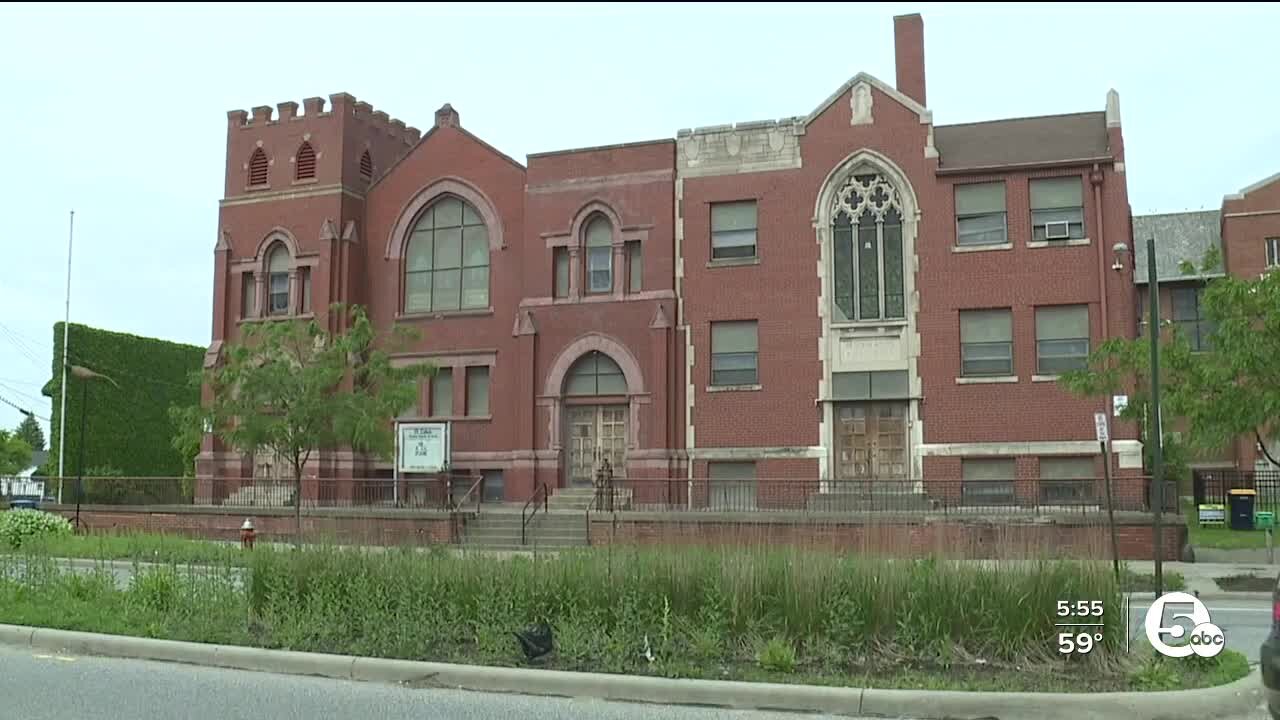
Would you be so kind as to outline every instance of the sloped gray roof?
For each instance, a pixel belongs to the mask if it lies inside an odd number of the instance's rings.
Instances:
[[[940,153],[940,170],[980,169],[1016,165],[1096,159],[1111,156],[1104,112],[1086,112],[1072,114],[999,120],[955,125],[941,125],[934,128],[936,147]]]
[[[1179,266],[1184,261],[1189,261],[1199,268],[1207,252],[1214,248],[1221,250],[1220,225],[1220,214],[1217,210],[1133,216],[1134,268],[1135,284],[1146,284],[1148,280],[1147,240],[1155,237],[1157,277],[1162,282],[1222,276],[1220,259],[1215,272],[1184,275]]]

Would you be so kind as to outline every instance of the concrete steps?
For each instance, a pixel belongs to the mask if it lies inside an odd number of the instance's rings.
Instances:
[[[593,488],[562,488],[555,491],[548,500],[548,507],[552,510],[570,510],[584,512],[597,498],[597,491]],[[614,509],[619,510],[629,509],[632,503],[633,491],[629,489],[614,488]],[[599,497],[599,502],[607,506],[608,498],[608,492],[600,492]]]
[[[462,543],[463,547],[491,550],[518,550],[584,547],[588,544],[587,529],[585,523],[585,512],[558,512],[546,513],[540,510],[529,523],[526,535],[527,544],[521,542],[522,515],[517,512],[502,512],[482,513],[479,517],[468,520],[463,530]]]

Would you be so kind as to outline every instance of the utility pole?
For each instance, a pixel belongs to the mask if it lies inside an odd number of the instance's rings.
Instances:
[[[70,210],[70,214],[67,259],[67,273],[65,307],[62,366],[59,435],[58,498],[59,505],[63,502],[63,494],[65,458],[65,441],[67,381],[69,330],[69,318],[72,252],[74,225],[74,210]]]
[[[1148,276],[1150,319],[1149,329],[1151,364],[1151,410],[1149,442],[1153,442],[1152,451],[1152,470],[1154,517],[1153,527],[1154,537],[1154,580],[1156,597],[1163,595],[1163,557],[1162,513],[1164,501],[1163,463],[1162,452],[1162,416],[1160,403],[1159,354],[1160,328],[1159,295],[1159,283],[1156,267],[1155,242],[1153,234],[1147,242]]]

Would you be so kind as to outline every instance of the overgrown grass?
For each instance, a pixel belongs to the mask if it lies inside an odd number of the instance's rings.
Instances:
[[[190,539],[177,536],[136,532],[123,532],[49,537],[42,537],[32,541],[26,549],[40,556],[102,560],[133,560],[145,562],[189,564],[246,564],[248,560],[238,546],[214,541]]]

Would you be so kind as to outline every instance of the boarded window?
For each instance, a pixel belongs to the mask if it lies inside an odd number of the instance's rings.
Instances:
[[[961,185],[955,187],[955,200],[957,220],[957,245],[964,246],[1003,244],[1007,242],[1007,224],[1005,186],[1004,182]]]
[[[1013,374],[1012,332],[1011,313],[1010,309],[960,311],[962,376],[1005,376]]]
[[[756,509],[756,462],[738,462],[708,462],[709,495],[708,500],[708,510],[743,511]]]
[[[241,301],[240,316],[243,318],[253,317],[256,313],[256,282],[254,274],[250,272],[241,273]]]
[[[1084,305],[1043,307],[1036,309],[1037,355],[1037,373],[1050,375],[1087,367],[1089,348],[1089,325],[1088,308]]]
[[[490,369],[486,366],[467,367],[466,374],[466,416],[487,416],[490,412]]]
[[[641,245],[640,241],[630,241],[626,243],[627,249],[629,280],[628,292],[633,293],[639,293],[642,289],[643,267]]]
[[[557,247],[553,249],[554,283],[553,293],[555,298],[565,298],[569,296],[570,274],[570,260],[568,249],[564,247]]]
[[[758,342],[756,321],[735,321],[733,322],[715,322],[711,323],[712,337],[711,366],[711,386],[753,385],[758,383]]]
[[[431,382],[431,416],[436,417],[447,417],[453,415],[453,395],[452,368],[444,367],[436,370]]]
[[[756,256],[757,248],[757,207],[756,200],[724,203],[712,203],[711,208],[711,227],[712,259],[748,258]]]
[[[1041,503],[1070,504],[1091,503],[1095,501],[1095,490],[1097,474],[1094,457],[1041,457],[1039,461],[1040,495]]]
[[[1033,241],[1084,239],[1084,218],[1082,182],[1079,176],[1061,178],[1039,179],[1030,181],[1030,194],[1032,213]]]
[[[963,480],[962,493],[963,502],[967,505],[1012,505],[1015,501],[1014,487],[1015,469],[1015,461],[1011,459],[987,459],[963,458],[962,463],[962,476]]]

